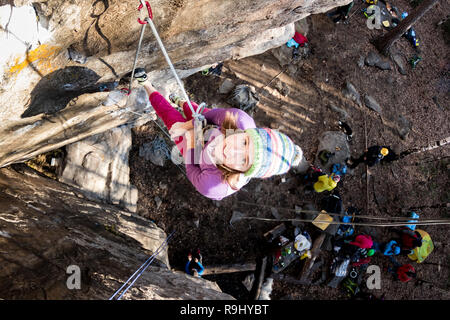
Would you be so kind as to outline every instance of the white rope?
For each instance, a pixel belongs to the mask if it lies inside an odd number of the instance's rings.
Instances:
[[[132,72],[129,85],[129,93],[131,92],[131,88],[134,76],[136,66],[138,58],[139,53],[141,49],[141,46],[145,29],[146,28],[146,24],[143,24],[141,30],[140,38],[139,41],[135,56]]]
[[[202,115],[199,113],[200,109],[200,107],[195,111],[186,92],[182,83],[176,72],[176,71],[160,38],[155,26],[154,25],[152,20],[150,17],[146,17],[144,21],[147,21],[151,28],[154,35],[167,62],[182,92],[184,98],[188,104],[191,110],[192,114],[194,118],[198,118],[197,117],[201,119]],[[145,7],[145,4],[143,0],[140,0],[141,4]]]

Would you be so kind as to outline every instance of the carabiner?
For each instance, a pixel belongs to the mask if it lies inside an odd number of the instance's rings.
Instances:
[[[145,1],[145,2],[147,9],[148,13],[148,17],[151,19],[153,19],[153,16],[151,7],[148,1]],[[145,18],[143,22],[140,18],[138,18],[138,22],[141,24],[148,24],[148,23]],[[139,11],[143,8],[143,4],[142,1],[138,8],[138,12]]]

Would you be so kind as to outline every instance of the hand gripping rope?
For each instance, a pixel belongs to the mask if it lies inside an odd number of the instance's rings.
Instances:
[[[133,79],[137,61],[141,46],[146,25],[149,24],[161,50],[175,78],[177,83],[181,89],[184,100],[187,102],[192,114],[194,120],[195,154],[195,163],[198,163],[200,154],[202,147],[203,136],[202,129],[205,119],[202,114],[205,104],[203,103],[198,106],[197,110],[194,110],[189,98],[180,79],[177,74],[175,69],[170,59],[153,22],[153,13],[149,2],[141,0],[138,9],[139,12],[145,6],[147,9],[148,16],[143,20],[138,17],[138,21],[142,26],[141,33],[135,58],[130,82],[128,90],[128,96],[131,91],[131,86]]]

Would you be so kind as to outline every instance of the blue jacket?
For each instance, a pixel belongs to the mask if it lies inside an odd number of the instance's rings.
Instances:
[[[394,255],[398,255],[400,252],[400,248],[398,244],[395,240],[391,240],[391,241],[387,243],[382,254],[388,256]]]
[[[197,270],[199,276],[203,274],[204,270],[204,268],[202,264],[200,262],[188,261],[185,266],[185,272],[190,275],[194,275],[191,273],[191,269],[193,268]],[[190,264],[192,263],[192,268],[190,268]]]

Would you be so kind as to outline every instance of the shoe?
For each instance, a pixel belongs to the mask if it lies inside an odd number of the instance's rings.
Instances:
[[[136,79],[137,80],[140,85],[148,79],[146,71],[144,68],[136,68],[134,74],[134,79]],[[120,81],[122,83],[129,83],[131,79],[132,71],[130,71],[121,78]]]
[[[181,99],[177,94],[173,93],[172,92],[169,96],[169,100],[173,103],[178,106],[179,101],[181,101]]]

